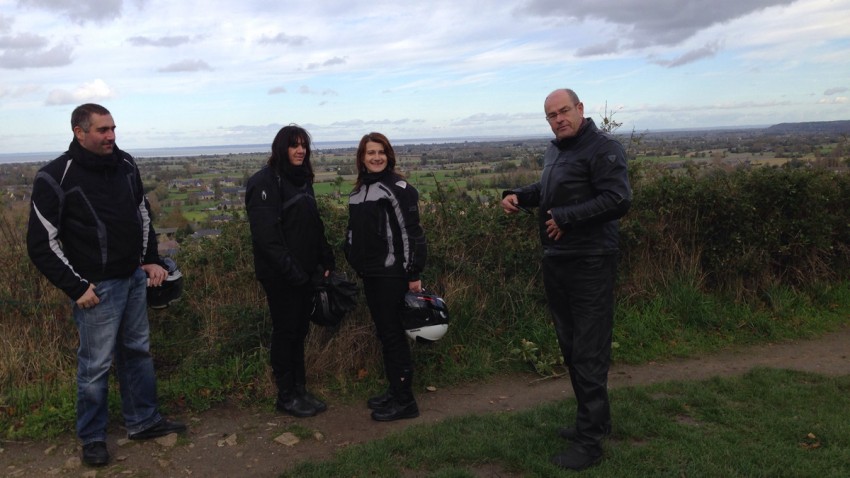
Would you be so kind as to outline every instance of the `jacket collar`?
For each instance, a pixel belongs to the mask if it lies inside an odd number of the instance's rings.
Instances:
[[[69,145],[68,154],[80,165],[88,169],[99,170],[114,169],[119,163],[122,156],[121,150],[115,144],[112,154],[103,156],[95,154],[84,148],[75,137]]]
[[[583,118],[582,124],[579,128],[575,136],[570,137],[559,140],[555,138],[550,142],[561,150],[568,149],[582,141],[583,138],[590,132],[596,131],[598,130],[592,118]]]

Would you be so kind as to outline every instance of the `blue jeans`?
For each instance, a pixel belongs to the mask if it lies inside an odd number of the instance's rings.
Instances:
[[[128,278],[106,280],[96,284],[95,291],[101,302],[91,309],[82,309],[74,305],[73,315],[78,329],[80,342],[78,351],[77,392],[77,417],[76,432],[83,445],[97,441],[105,441],[108,418],[108,383],[110,368],[114,360],[119,383],[124,421],[129,434],[133,434],[151,427],[161,420],[157,404],[156,382],[152,357],[149,351],[149,328],[146,299],[146,274],[140,267]]]

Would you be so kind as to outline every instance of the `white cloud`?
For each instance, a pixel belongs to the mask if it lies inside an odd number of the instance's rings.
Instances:
[[[79,104],[89,102],[101,101],[115,97],[115,93],[102,79],[95,79],[94,81],[82,85],[72,91],[57,89],[50,92],[46,101],[46,105],[56,105]]]
[[[848,97],[842,96],[836,96],[831,98],[823,98],[818,101],[819,104],[838,105],[848,104]]]

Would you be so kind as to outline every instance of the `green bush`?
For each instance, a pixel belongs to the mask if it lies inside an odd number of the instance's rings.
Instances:
[[[820,280],[825,281],[847,278],[850,264],[850,209],[845,205],[850,189],[850,176],[821,169],[759,168],[740,168],[730,171],[714,168],[690,166],[683,171],[657,168],[653,165],[638,163],[632,172],[636,198],[632,210],[622,223],[624,256],[627,267],[625,278],[645,287],[666,282],[668,277],[683,272],[699,278],[706,290],[751,295],[779,283],[795,287]]]

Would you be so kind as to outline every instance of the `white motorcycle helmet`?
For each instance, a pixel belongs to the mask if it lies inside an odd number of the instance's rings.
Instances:
[[[435,342],[444,336],[448,329],[449,315],[448,308],[444,300],[436,295],[424,291],[417,293],[407,291],[400,307],[400,314],[402,323],[407,335],[413,340],[426,343]]]

